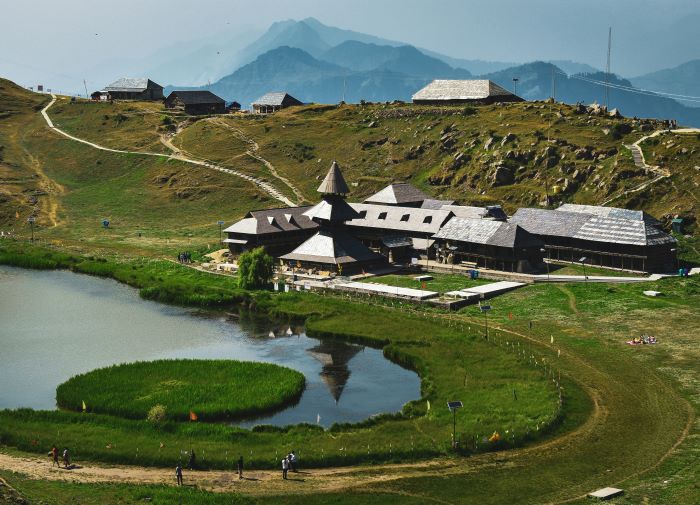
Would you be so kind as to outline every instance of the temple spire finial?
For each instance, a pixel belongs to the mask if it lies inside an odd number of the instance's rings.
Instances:
[[[348,186],[336,161],[334,160],[325,178],[317,190],[320,193],[325,194],[346,195],[350,192]]]

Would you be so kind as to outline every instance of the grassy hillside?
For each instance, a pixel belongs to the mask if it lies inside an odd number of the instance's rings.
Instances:
[[[195,157],[208,160],[267,179],[291,198],[293,191],[273,174],[265,164],[246,154],[248,150],[272,163],[277,173],[297,187],[307,201],[316,201],[316,188],[333,158],[339,161],[353,192],[350,199],[360,200],[392,181],[409,181],[436,197],[453,199],[466,204],[502,203],[510,212],[521,205],[546,205],[555,206],[561,202],[600,204],[611,200],[614,205],[648,209],[659,216],[678,213],[695,217],[700,173],[692,167],[700,163],[700,153],[689,150],[682,162],[668,161],[673,177],[639,192],[625,193],[654,178],[634,166],[629,150],[624,146],[661,127],[657,121],[619,118],[590,114],[569,105],[538,102],[485,106],[444,108],[395,104],[295,107],[267,117],[235,115],[198,119],[172,116],[158,104],[60,103],[51,116],[67,131],[110,147],[167,152],[160,137],[166,134],[176,148]],[[692,184],[675,184],[682,180]]]
[[[4,159],[0,164],[4,184],[0,188],[0,230],[28,237],[27,216],[36,215],[35,233],[38,239],[59,241],[66,246],[84,249],[103,248],[140,252],[151,251],[168,252],[217,242],[219,235],[217,219],[238,219],[249,209],[273,206],[275,201],[252,184],[237,177],[167,158],[105,152],[65,138],[50,130],[38,112],[49,99],[44,96],[30,93],[7,81],[0,81],[0,110],[7,111],[0,120],[0,142]],[[128,120],[120,121],[104,120],[107,104],[58,102],[56,116],[52,107],[50,112],[58,127],[109,147],[149,151],[166,148],[160,143],[155,120],[163,122],[160,114],[155,116],[144,111],[158,106],[139,104],[115,104],[115,111],[107,114],[114,118],[129,108],[139,109]],[[110,220],[109,230],[102,229],[102,219]],[[102,133],[99,124],[107,122]]]

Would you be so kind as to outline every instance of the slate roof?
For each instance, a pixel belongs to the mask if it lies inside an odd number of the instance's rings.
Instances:
[[[438,210],[442,208],[446,205],[450,205],[454,204],[454,200],[442,200],[427,198],[422,203],[420,207],[425,209],[429,209]]]
[[[224,232],[248,235],[260,235],[290,231],[313,229],[318,227],[318,223],[313,221],[303,214],[312,207],[306,206],[304,207],[294,207],[276,208],[249,212],[246,217],[238,221],[224,230]]]
[[[489,80],[434,80],[412,96],[412,100],[443,100],[447,101],[454,100],[482,100],[491,97],[515,97],[512,93]]]
[[[382,256],[370,250],[359,241],[347,233],[337,230],[328,230],[322,229],[291,252],[280,258],[286,260],[328,264],[345,264],[381,260]]]
[[[410,184],[406,183],[392,183],[378,192],[364,200],[365,203],[370,203],[396,205],[401,205],[411,203],[422,202],[430,197]]]
[[[351,203],[350,206],[358,212],[361,216],[346,222],[347,226],[385,229],[390,230],[425,234],[435,234],[440,228],[452,215],[450,211],[439,209],[429,209],[360,203]]]
[[[147,89],[149,81],[153,83],[157,87],[163,88],[148,78],[121,78],[104,88],[105,91],[137,92],[141,92]]]
[[[341,197],[331,195],[327,195],[317,204],[305,211],[303,215],[310,219],[315,220],[323,220],[331,222],[343,222],[360,217],[354,208],[350,205]]]
[[[301,102],[287,93],[285,92],[269,92],[260,97],[252,103],[255,105],[281,106],[285,104],[285,98],[289,98],[296,104],[301,104]]]
[[[589,213],[564,211],[559,209],[555,210],[526,208],[521,208],[512,216],[511,221],[517,223],[531,233],[543,236],[557,236],[597,242],[644,246],[676,243],[676,239],[641,219],[626,219],[602,216]]]
[[[333,161],[329,170],[323,181],[317,190],[319,193],[326,194],[336,194],[345,195],[351,192],[350,191],[339,167],[336,161]]]
[[[518,247],[530,247],[543,246],[542,242],[517,224],[500,221],[457,217],[453,217],[450,221],[435,234],[433,238],[460,242],[471,243],[509,248]]]
[[[186,105],[211,104],[218,104],[225,103],[224,99],[219,97],[210,91],[206,90],[185,90],[181,91],[172,91],[167,100],[171,100],[171,97],[176,97]]]
[[[486,209],[482,207],[469,206],[453,205],[444,205],[441,209],[450,211],[457,217],[463,218],[480,219],[485,215]]]
[[[655,226],[661,225],[657,219],[643,211],[620,208],[614,207],[600,206],[565,203],[555,210],[561,211],[593,214],[602,217],[606,217],[631,220],[636,221],[644,221]]]

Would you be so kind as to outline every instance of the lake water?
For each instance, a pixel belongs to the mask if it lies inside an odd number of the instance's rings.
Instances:
[[[242,320],[237,322],[228,317],[142,300],[135,289],[113,281],[65,271],[32,271],[0,265],[0,408],[55,409],[55,387],[76,374],[112,364],[168,358],[216,358],[271,362],[298,370],[305,375],[307,387],[298,404],[273,415],[239,423],[242,427],[263,424],[285,425],[306,422],[328,426],[334,422],[353,422],[363,420],[377,413],[398,411],[407,402],[420,397],[420,382],[417,375],[385,359],[380,350],[336,341],[320,341],[306,336],[301,328]]]

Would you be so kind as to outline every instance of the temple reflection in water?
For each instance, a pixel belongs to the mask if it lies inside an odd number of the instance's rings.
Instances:
[[[316,346],[307,350],[309,354],[322,363],[322,370],[319,374],[337,403],[339,400],[351,374],[348,364],[353,357],[364,348],[364,347],[335,340],[323,340]]]

